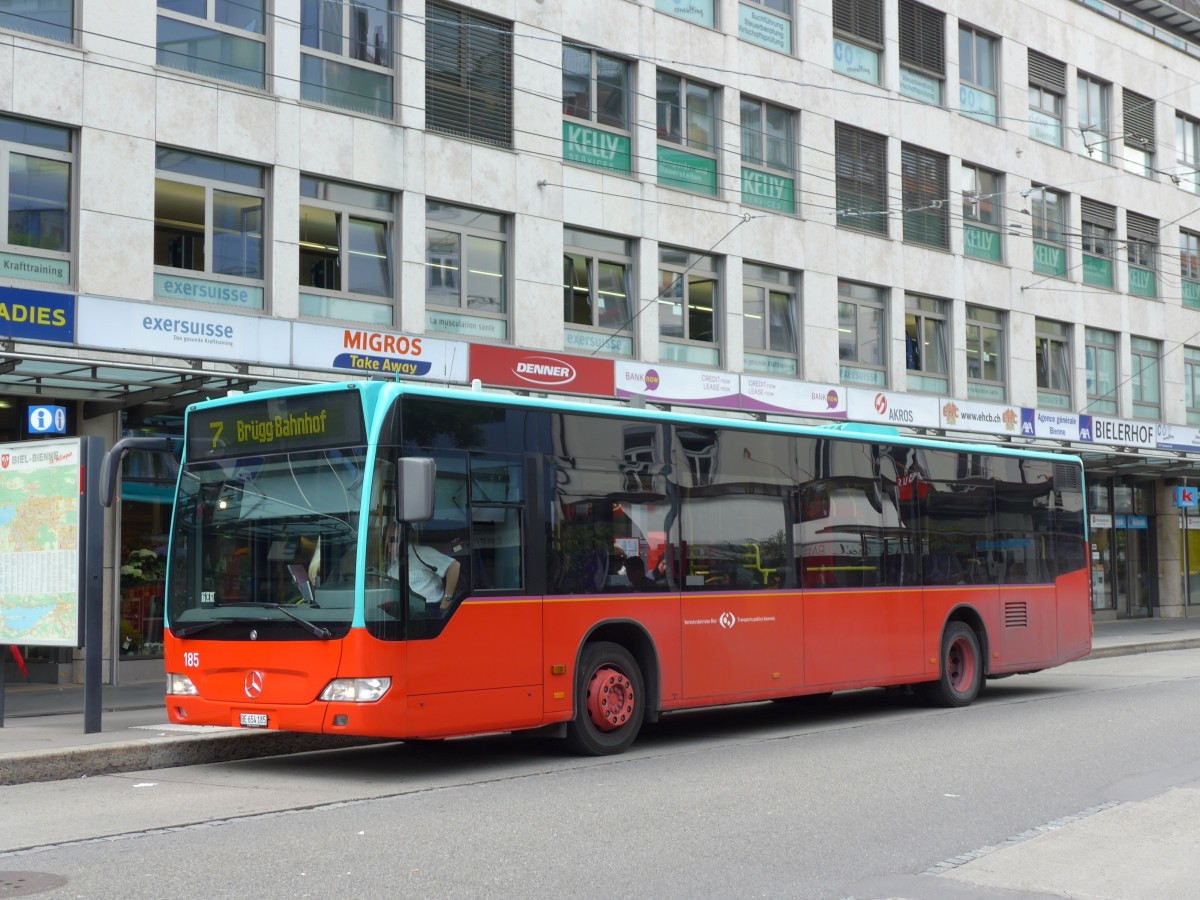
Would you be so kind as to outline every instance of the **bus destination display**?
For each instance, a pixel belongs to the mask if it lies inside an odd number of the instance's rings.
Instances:
[[[365,433],[359,392],[343,390],[337,392],[250,401],[190,413],[188,455],[192,461],[246,455],[351,446],[364,443]]]

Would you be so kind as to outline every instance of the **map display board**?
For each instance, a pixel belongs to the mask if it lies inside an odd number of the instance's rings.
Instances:
[[[81,451],[79,438],[0,444],[0,645],[79,646],[81,525]]]

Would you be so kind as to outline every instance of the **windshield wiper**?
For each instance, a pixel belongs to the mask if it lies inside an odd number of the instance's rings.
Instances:
[[[232,608],[236,607],[247,608],[261,608],[277,610],[298,623],[317,637],[323,639],[331,638],[332,632],[305,619],[283,605],[275,603],[240,602],[238,603],[223,604],[224,608]],[[244,621],[227,619],[221,621]]]
[[[176,638],[183,638],[218,625],[233,624],[241,620],[226,618],[219,618],[202,622],[184,627],[177,630],[171,629]]]

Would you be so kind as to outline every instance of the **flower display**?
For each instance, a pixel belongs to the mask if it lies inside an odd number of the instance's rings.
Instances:
[[[165,574],[165,561],[155,550],[143,548],[131,551],[125,562],[120,569],[121,582],[123,586],[139,585],[163,581]]]

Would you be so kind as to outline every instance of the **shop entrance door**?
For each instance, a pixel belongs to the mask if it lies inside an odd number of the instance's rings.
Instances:
[[[1150,562],[1148,522],[1145,516],[1116,516],[1116,527],[1113,531],[1113,556],[1117,615],[1130,618],[1148,617],[1150,613]]]

